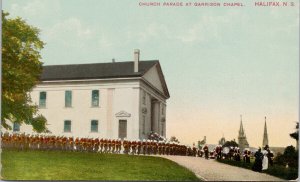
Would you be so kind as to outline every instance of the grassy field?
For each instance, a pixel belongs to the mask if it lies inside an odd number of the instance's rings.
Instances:
[[[25,151],[3,150],[1,158],[2,160],[2,168],[1,175],[4,180],[180,180],[178,181],[187,180],[200,180],[190,171],[169,160],[161,158],[148,156],[139,156],[110,154],[89,153],[71,152],[47,151]]]
[[[298,176],[298,170],[294,168],[285,168],[284,166],[276,165],[272,165],[274,166],[269,166],[269,168],[268,169],[263,171],[263,173],[266,173],[283,179],[288,180],[293,180],[297,178]],[[220,160],[222,159],[216,161],[227,164],[244,168],[251,170],[255,159],[251,160],[251,163],[245,163],[242,161],[225,160]]]

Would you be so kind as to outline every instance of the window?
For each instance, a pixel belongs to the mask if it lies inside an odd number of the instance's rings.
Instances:
[[[92,107],[98,107],[99,105],[99,90],[92,90]]]
[[[164,123],[161,123],[161,136],[164,136]]]
[[[72,107],[72,91],[65,91],[65,107]]]
[[[98,120],[92,120],[91,123],[91,132],[98,132]]]
[[[145,127],[146,119],[144,115],[143,117],[143,121],[142,126],[143,132],[141,133],[145,134]]]
[[[40,92],[39,101],[39,107],[41,108],[45,108],[46,106],[46,92]]]
[[[162,106],[162,114],[163,116],[165,112],[164,111],[164,106]]]
[[[71,121],[69,120],[65,120],[64,123],[64,132],[71,132]]]
[[[19,132],[20,130],[20,124],[19,123],[15,123],[14,121],[13,126],[13,132]]]
[[[143,96],[142,101],[143,99],[143,104],[146,104],[146,91],[143,90]]]

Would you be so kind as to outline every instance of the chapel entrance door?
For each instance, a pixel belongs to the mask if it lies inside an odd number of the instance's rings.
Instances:
[[[119,138],[122,139],[126,138],[127,136],[127,120],[119,120]]]

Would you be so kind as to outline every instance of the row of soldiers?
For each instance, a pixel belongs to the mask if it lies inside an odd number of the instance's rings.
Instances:
[[[17,134],[1,133],[2,143],[2,148],[13,148],[21,150],[51,150],[74,151],[89,152],[112,153],[118,153],[133,154],[141,155],[139,154],[148,155],[176,155],[199,156],[199,150],[196,149],[196,147],[189,147],[184,145],[180,145],[176,143],[171,143],[159,141],[159,142],[151,140],[135,141],[116,139],[82,138],[77,138],[62,136],[56,136],[34,135]]]

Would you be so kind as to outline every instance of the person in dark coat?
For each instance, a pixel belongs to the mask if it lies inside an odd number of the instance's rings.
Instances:
[[[274,156],[273,152],[271,152],[269,147],[267,144],[264,148],[264,150],[266,150],[268,152],[267,155],[268,160],[270,165],[273,166],[273,160]]]
[[[246,163],[250,163],[250,159],[251,151],[249,151],[251,150],[247,151],[246,162]]]
[[[209,155],[208,157],[209,154],[208,147],[206,144],[203,149],[205,154],[205,159],[209,159]]]
[[[254,154],[255,160],[254,165],[253,163],[252,170],[254,171],[261,172],[262,170],[262,161],[264,156],[263,155],[261,151],[261,148],[259,148],[257,152]]]

